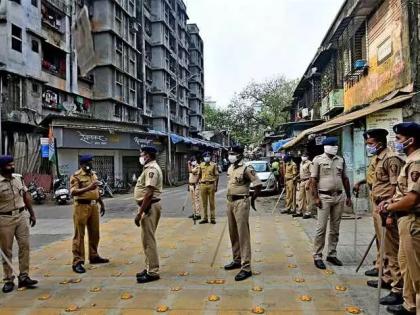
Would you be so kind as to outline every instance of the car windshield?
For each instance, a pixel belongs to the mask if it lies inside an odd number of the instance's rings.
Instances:
[[[270,170],[268,163],[251,163],[251,164],[254,168],[257,173],[264,172],[269,172]]]

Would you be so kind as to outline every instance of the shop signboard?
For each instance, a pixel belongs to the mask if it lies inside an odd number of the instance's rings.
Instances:
[[[41,157],[44,158],[49,158],[49,138],[40,138],[41,150]]]
[[[367,116],[366,121],[366,126],[367,130],[376,128],[380,128],[385,129],[389,132],[388,139],[388,146],[393,147],[395,139],[395,134],[393,131],[393,125],[403,122],[402,112],[402,108],[395,108],[393,109],[387,109],[376,112]]]

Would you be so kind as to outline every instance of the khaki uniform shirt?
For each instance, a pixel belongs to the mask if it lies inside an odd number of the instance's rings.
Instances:
[[[233,163],[229,168],[227,174],[229,178],[228,182],[227,195],[230,196],[245,195],[249,195],[249,190],[251,182],[255,186],[262,185],[262,183],[258,177],[252,165],[245,165],[241,160],[236,167]]]
[[[2,213],[9,212],[14,210],[19,209],[25,206],[23,196],[27,189],[25,185],[21,176],[17,174],[13,174],[10,180],[0,175],[0,215]]]
[[[199,174],[201,182],[215,182],[217,179],[219,175],[218,169],[216,164],[212,162],[208,163],[202,162],[199,166]]]
[[[70,191],[72,194],[75,189],[81,189],[89,186],[94,182],[98,180],[95,172],[87,173],[82,169],[77,170],[70,179]],[[98,200],[100,197],[99,188],[88,191],[80,195],[74,197],[75,201],[79,200]]]
[[[290,180],[297,176],[298,172],[297,166],[295,162],[293,161],[289,161],[291,162],[287,162],[285,166],[285,178],[286,180]]]
[[[141,202],[146,194],[148,186],[149,187],[153,188],[153,198],[157,198],[161,195],[163,188],[163,177],[162,172],[160,167],[156,161],[151,161],[144,166],[144,169],[137,182],[134,192],[134,197],[136,201]]]
[[[324,191],[335,192],[343,189],[342,177],[345,171],[345,166],[344,159],[338,156],[334,156],[331,160],[324,152],[324,154],[316,156],[313,161],[313,165],[311,173],[311,177],[318,179],[318,190]]]
[[[369,161],[369,164],[367,170],[366,181],[369,187],[369,189],[372,189],[373,184],[375,180],[375,171],[377,160],[377,156],[373,156]]]
[[[299,176],[302,181],[309,179],[311,176],[311,172],[312,162],[309,160],[301,162],[300,168],[300,172]]]
[[[199,165],[198,165],[194,167],[191,167],[191,172],[189,174],[189,184],[197,184],[199,179]]]
[[[398,180],[397,189],[395,194],[393,198],[394,201],[398,201],[402,199],[408,192],[415,192],[420,195],[420,149],[418,149],[406,158],[406,163],[401,170]],[[413,210],[415,212],[420,212],[420,204],[417,204]]]
[[[380,154],[376,156],[376,164],[373,183],[372,188],[372,194],[373,200],[377,203],[383,200],[391,199],[394,193],[394,188],[397,183],[398,177],[400,173],[402,167],[404,163],[390,148],[385,148]]]

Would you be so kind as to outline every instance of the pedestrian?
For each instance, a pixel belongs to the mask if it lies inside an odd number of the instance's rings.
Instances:
[[[376,214],[377,220],[382,221],[379,214],[377,206],[383,201],[391,199],[395,193],[398,177],[404,162],[391,148],[387,147],[387,139],[388,131],[384,129],[372,129],[364,132],[367,152],[375,156],[376,158],[373,183],[372,188],[372,199],[374,203],[374,211]],[[398,261],[399,237],[397,221],[390,217],[387,221],[387,227],[385,235],[381,235],[384,239],[384,253],[387,261],[384,275],[381,282],[382,287],[391,289],[390,295],[381,298],[380,304],[385,305],[394,305],[401,304],[403,300],[402,295],[402,290],[403,282]],[[367,281],[368,286],[374,287],[378,287],[378,281],[374,280]]]
[[[98,186],[99,182],[97,176],[92,167],[93,155],[87,154],[79,157],[80,168],[70,177],[70,191],[74,199],[74,212],[73,216],[74,226],[74,234],[72,246],[73,259],[72,268],[75,273],[86,273],[84,266],[85,258],[85,245],[84,241],[85,231],[87,228],[89,239],[89,260],[90,264],[101,264],[108,263],[109,259],[101,257],[98,253],[98,247],[100,238],[99,213],[102,217],[105,213],[105,206],[100,195]],[[100,206],[100,212],[98,208],[98,203]]]
[[[204,224],[208,223],[208,206],[210,206],[210,218],[212,224],[216,224],[215,215],[215,193],[217,192],[218,186],[219,174],[217,166],[215,163],[211,161],[211,156],[210,152],[205,152],[203,155],[203,162],[199,166],[199,174],[200,190],[203,212],[203,220],[198,223],[200,224]]]
[[[243,158],[244,148],[241,146],[233,146],[229,153],[229,160],[232,164],[227,171],[229,177],[227,191],[227,213],[230,239],[232,245],[233,261],[224,267],[225,270],[241,269],[239,273],[235,276],[235,281],[241,281],[246,279],[252,275],[251,266],[251,248],[249,222],[249,215],[251,202],[250,197],[250,185],[253,184],[254,188],[254,193],[251,198],[255,201],[262,187],[262,183],[259,179],[252,165],[245,165]]]
[[[135,187],[134,196],[136,202],[139,207],[135,220],[136,227],[141,227],[141,234],[143,250],[145,257],[145,269],[136,275],[138,283],[145,283],[158,280],[160,279],[159,272],[159,259],[155,235],[161,215],[161,208],[160,198],[163,188],[163,177],[161,169],[156,160],[157,149],[153,147],[142,147],[140,155],[140,164],[144,166],[142,174],[141,174]]]
[[[399,153],[405,153],[407,157],[406,162],[399,175],[396,192],[391,200],[384,200],[378,206],[380,213],[388,218],[398,218],[399,244],[399,248],[398,259],[404,283],[403,288],[403,304],[387,306],[387,311],[391,313],[400,315],[405,314],[416,314],[420,309],[420,179],[420,125],[413,122],[407,122],[395,125],[393,129],[396,135],[395,149]]]
[[[291,155],[286,154],[284,158],[285,164],[285,175],[286,195],[285,199],[286,201],[285,208],[280,212],[283,214],[292,214],[296,212],[295,205],[296,207],[296,180],[298,175],[298,171],[296,163],[292,159]]]
[[[297,197],[297,207],[296,214],[291,215],[294,217],[303,217],[303,219],[308,219],[312,217],[313,200],[312,195],[310,188],[310,182],[312,162],[310,161],[307,153],[303,153],[301,157],[302,159],[299,170],[299,175]]]
[[[191,197],[193,214],[189,218],[196,220],[201,220],[201,205],[199,184],[198,179],[199,181],[199,166],[196,157],[192,157],[188,162],[189,180],[188,190],[189,190]]]
[[[39,281],[29,278],[30,243],[29,238],[29,226],[34,227],[36,223],[36,218],[33,209],[30,195],[21,175],[14,174],[15,170],[14,157],[3,154],[0,158],[0,244],[1,250],[9,262],[3,257],[3,275],[4,285],[2,290],[5,294],[13,291],[15,285],[14,282],[13,268],[8,264],[12,262],[13,242],[15,237],[18,244],[19,250],[18,256],[19,264],[18,288],[34,288]]]
[[[324,154],[316,156],[313,161],[313,166],[311,172],[311,188],[314,194],[314,202],[318,208],[317,225],[316,233],[314,243],[314,253],[313,257],[315,266],[320,269],[327,269],[322,259],[322,254],[325,244],[325,240],[328,221],[330,226],[327,261],[338,266],[342,266],[342,262],[337,257],[337,253],[336,249],[339,239],[339,231],[341,219],[345,202],[349,207],[352,205],[349,180],[346,174],[344,159],[337,155],[338,151],[338,139],[335,137],[327,137],[323,142],[324,150]],[[346,199],[343,193],[343,186],[346,194]]]
[[[279,190],[281,186],[280,175],[280,165],[279,160],[278,158],[274,158],[272,163],[271,166],[271,171],[272,171],[276,181],[277,185],[277,189]]]

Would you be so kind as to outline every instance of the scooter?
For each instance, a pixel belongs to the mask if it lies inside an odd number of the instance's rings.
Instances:
[[[28,190],[31,195],[32,199],[38,204],[42,204],[45,200],[46,199],[46,195],[44,190],[42,187],[38,187],[36,183],[33,181],[29,183]]]
[[[55,202],[60,205],[65,205],[70,199],[70,192],[67,187],[67,186],[63,177],[62,177],[55,179],[53,183],[54,197]]]

